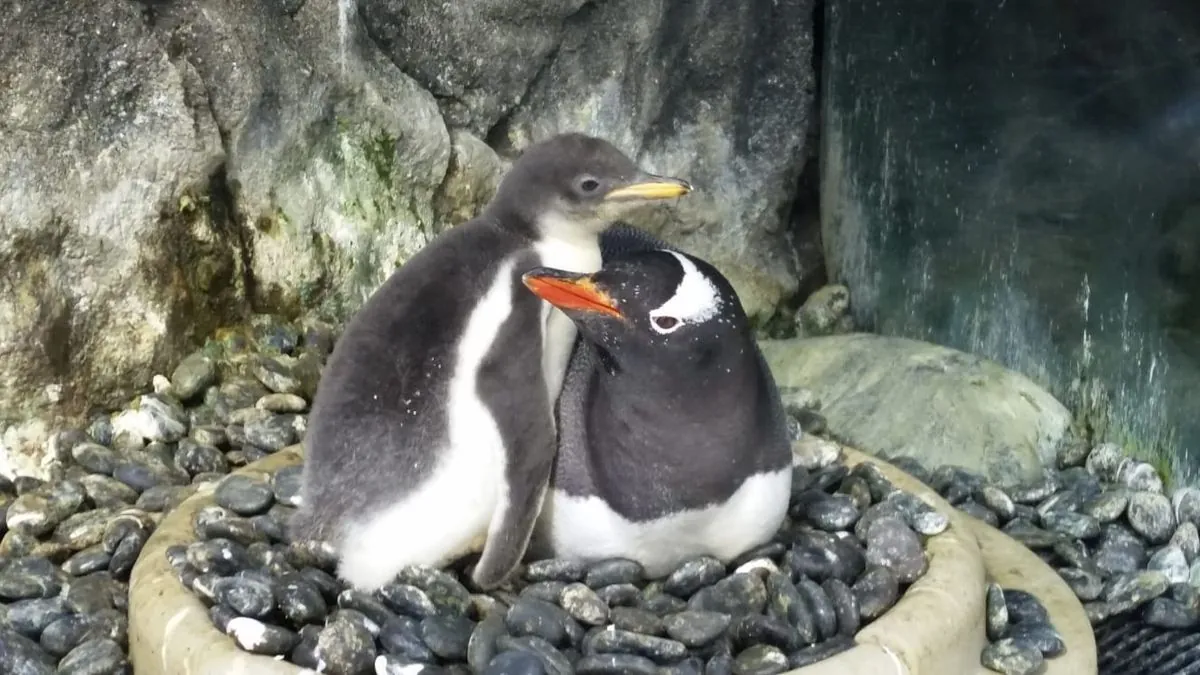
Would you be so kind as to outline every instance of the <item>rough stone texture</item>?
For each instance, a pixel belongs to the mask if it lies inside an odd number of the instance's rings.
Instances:
[[[797,332],[796,337],[816,337],[853,332],[853,319],[850,313],[850,292],[845,286],[838,284],[822,286],[811,294],[799,309],[795,318]]]
[[[171,44],[196,65],[209,88],[214,113],[227,139],[229,158],[226,178],[239,216],[248,224],[247,256],[253,261],[254,297],[258,304],[283,309],[324,303],[338,316],[357,307],[396,266],[425,244],[436,219],[432,200],[446,176],[451,150],[450,138],[433,97],[363,40],[355,24],[350,24],[344,44],[338,29],[339,7],[331,1],[303,3],[291,14],[279,3],[196,0],[166,4],[154,20]]]
[[[42,420],[80,416],[86,403],[118,406],[219,327],[240,324],[247,311],[320,314],[335,320],[347,317],[389,273],[438,232],[475,214],[518,149],[558,131],[578,130],[608,137],[649,169],[688,177],[698,188],[687,200],[648,209],[638,224],[711,260],[734,282],[750,314],[765,320],[811,270],[797,258],[791,212],[803,166],[815,85],[811,67],[811,0],[721,3],[546,0],[530,3],[495,0],[462,6],[431,0],[310,1],[177,0],[149,3],[102,0],[80,4],[17,2],[0,16],[0,339],[0,473],[45,473]]]
[[[699,189],[675,206],[655,208],[638,224],[715,263],[734,285],[749,315],[763,315],[797,287],[797,278],[812,271],[798,269],[795,246],[786,226],[804,162],[807,121],[815,94],[811,58],[812,0],[779,0],[772,3],[615,0],[587,4],[574,0],[582,7],[564,23],[563,39],[519,103],[489,133],[488,138],[518,147],[554,132],[581,126],[635,152],[639,162],[652,171],[688,177]],[[524,20],[526,3],[520,13],[509,13],[509,21]],[[393,5],[413,6],[412,0],[389,0]],[[441,0],[426,0],[420,5],[442,5]]]
[[[0,308],[0,422],[10,422],[60,407],[78,407],[85,399],[127,396],[150,380],[152,364],[203,326],[205,314],[236,302],[237,259],[221,241],[235,236],[199,211],[184,213],[177,204],[184,191],[204,190],[225,156],[195,68],[170,57],[133,3],[113,0],[87,4],[14,2],[0,14]],[[23,467],[17,459],[4,472]]]
[[[869,334],[854,334],[805,339],[762,341],[762,349],[779,385],[810,388],[820,399],[829,430],[843,442],[874,453],[885,452],[922,459],[929,467],[955,463],[1004,484],[1040,480],[1042,467],[1053,465],[1057,446],[1067,435],[1071,416],[1061,403],[1023,376],[984,359],[929,343]]]

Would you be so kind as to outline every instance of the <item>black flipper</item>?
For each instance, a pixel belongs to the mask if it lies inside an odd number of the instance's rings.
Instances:
[[[510,315],[498,332],[480,368],[477,380],[477,394],[491,412],[507,445],[507,462],[504,473],[504,492],[489,524],[486,541],[472,573],[473,582],[482,589],[487,590],[503,583],[524,558],[548,486],[557,448],[552,408],[545,389],[537,386],[538,396],[513,396],[512,383],[529,379],[529,363],[542,363],[542,341],[530,335],[530,318],[539,316],[541,299],[524,288],[518,271],[533,267],[533,260],[516,265],[513,275],[513,307]]]

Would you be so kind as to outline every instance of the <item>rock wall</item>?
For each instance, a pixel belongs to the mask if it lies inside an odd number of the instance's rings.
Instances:
[[[994,12],[979,16],[942,0],[920,0],[886,7],[866,1],[840,3],[824,27],[827,40],[822,126],[822,217],[830,276],[852,290],[856,324],[874,332],[929,341],[983,356],[1027,375],[1075,411],[1093,442],[1115,442],[1139,459],[1166,468],[1177,481],[1200,484],[1200,300],[1200,207],[1200,68],[1189,46],[1200,40],[1200,5],[1190,0],[1167,0],[1148,13],[1135,4],[1087,2],[997,4]],[[957,26],[954,32],[930,32],[934,23]]]
[[[649,211],[642,225],[711,259],[730,276],[752,314],[766,319],[812,267],[798,256],[789,217],[802,167],[813,97],[811,0],[756,2],[513,0],[449,3],[432,0],[108,0],[75,4],[17,1],[0,19],[0,424],[80,415],[89,404],[118,405],[218,327],[242,321],[249,311],[345,319],[391,271],[438,232],[473,215],[490,196],[507,163],[527,143],[568,128],[607,136],[651,169],[688,176],[700,190],[678,205]]]

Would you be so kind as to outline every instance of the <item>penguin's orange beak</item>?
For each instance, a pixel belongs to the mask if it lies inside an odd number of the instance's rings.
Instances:
[[[537,296],[560,309],[596,313],[619,318],[624,318],[611,297],[597,286],[589,275],[570,273],[548,268],[537,268],[522,275],[522,282]]]

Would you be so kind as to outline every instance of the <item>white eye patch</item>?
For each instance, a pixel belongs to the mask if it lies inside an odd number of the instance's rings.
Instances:
[[[715,316],[721,307],[721,299],[715,286],[689,259],[673,251],[665,251],[676,257],[683,269],[683,277],[675,292],[667,302],[649,313],[652,329],[661,334],[667,334],[675,331],[685,323],[701,323]],[[673,323],[668,320],[660,320],[672,318],[678,320]]]

